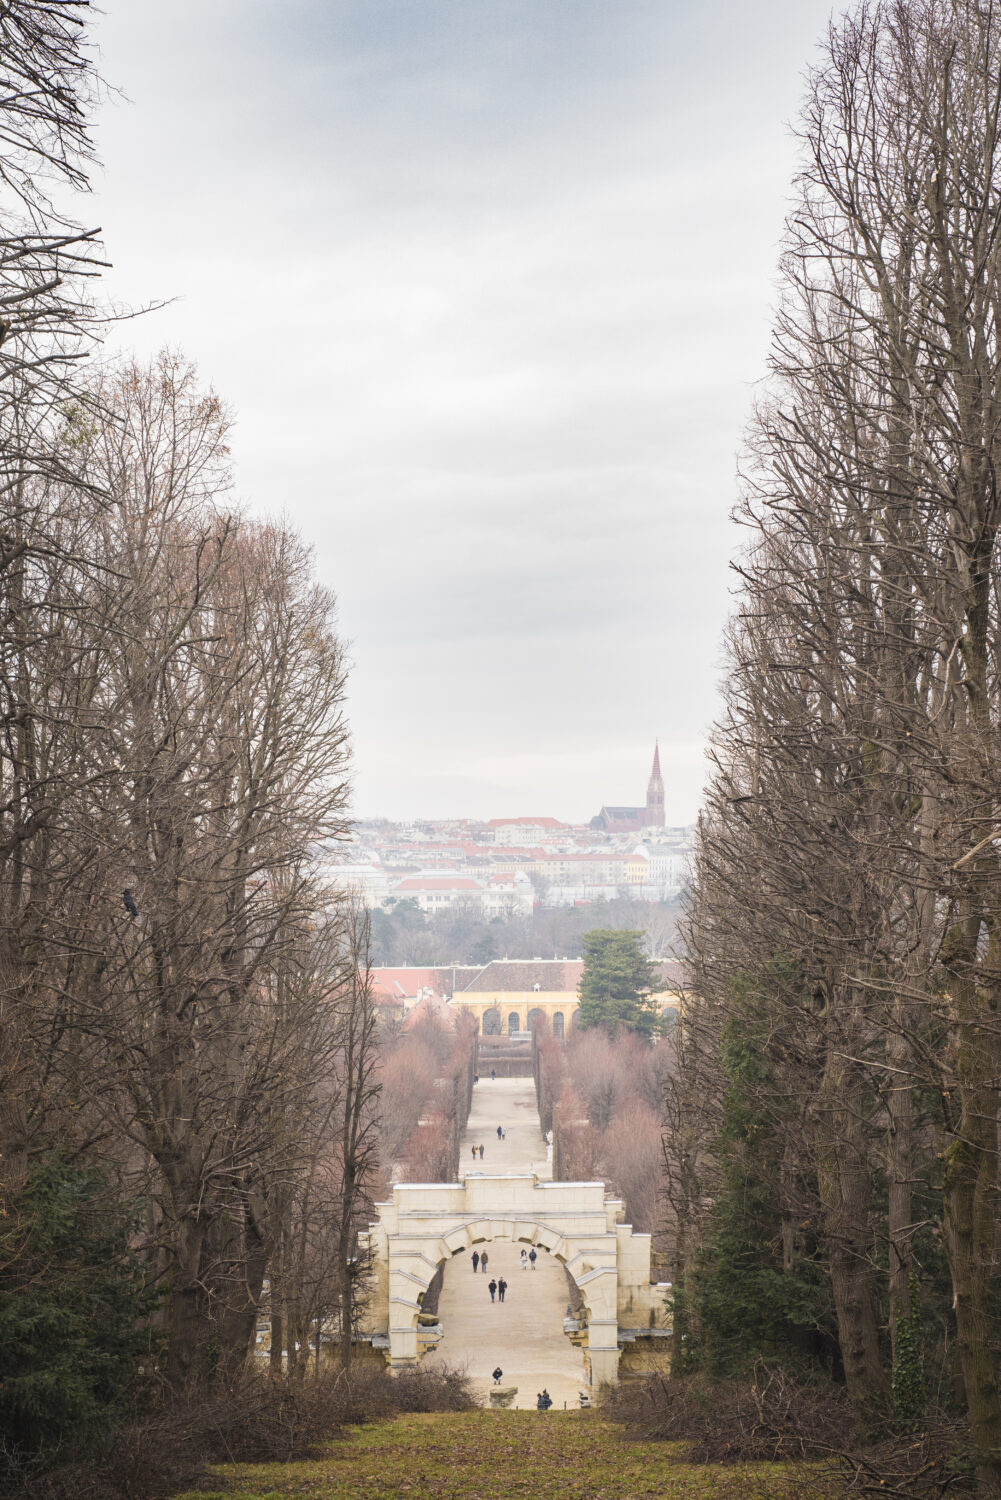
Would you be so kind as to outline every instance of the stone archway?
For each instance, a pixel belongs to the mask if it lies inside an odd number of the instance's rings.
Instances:
[[[502,1021],[501,1013],[498,1007],[492,1006],[483,1013],[482,1022],[482,1029],[483,1035],[488,1036],[501,1035]]]
[[[500,1239],[537,1246],[563,1262],[579,1289],[587,1312],[588,1332],[585,1353],[591,1383],[595,1386],[617,1380],[619,1330],[649,1328],[653,1317],[664,1314],[664,1288],[650,1286],[650,1235],[634,1235],[630,1226],[621,1223],[624,1208],[619,1200],[605,1198],[604,1184],[542,1181],[534,1174],[476,1175],[456,1184],[395,1184],[391,1201],[377,1205],[379,1220],[363,1238],[374,1263],[374,1280],[368,1313],[369,1333],[387,1341],[393,1369],[417,1363],[419,1301],[441,1263],[476,1244]]]

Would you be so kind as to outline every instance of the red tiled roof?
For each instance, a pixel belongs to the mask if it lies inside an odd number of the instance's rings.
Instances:
[[[432,967],[382,967],[371,969],[373,992],[377,999],[381,995],[390,997],[398,1001],[416,996],[419,990],[427,988],[439,990],[439,970]]]
[[[394,891],[449,890],[475,890],[480,889],[479,882],[471,878],[433,878],[409,877],[401,880],[394,886]]]
[[[527,961],[494,960],[479,972],[471,982],[465,986],[463,993],[490,991],[509,992],[529,992],[538,984],[541,991],[565,992],[577,990],[583,965],[580,961],[549,960]]]
[[[541,991],[560,992],[577,992],[584,965],[582,961],[558,960],[494,960],[478,972],[462,991],[456,990],[456,998],[461,998],[461,993],[494,992],[522,993],[530,992],[537,983]],[[665,988],[681,987],[684,975],[682,965],[676,961],[656,962],[653,966]]]
[[[497,818],[489,820],[485,826],[492,828],[506,826],[529,826],[556,829],[569,826],[552,817],[528,817],[524,816],[513,818]]]

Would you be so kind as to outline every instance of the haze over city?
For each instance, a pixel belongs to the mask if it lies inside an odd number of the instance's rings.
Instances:
[[[630,801],[643,790],[653,738],[660,736],[669,824],[693,822],[704,775],[704,739],[716,709],[720,634],[728,606],[736,452],[767,350],[775,261],[794,153],[787,125],[828,10],[825,3],[618,3],[308,0],[159,4],[109,5],[97,25],[103,72],[125,91],[102,110],[98,134],[104,165],[95,207],[114,261],[106,286],[124,304],[173,299],[110,340],[145,353],[176,344],[235,409],[236,491],[253,510],[285,514],[317,550],[320,575],[336,589],[354,664],[349,687],[356,813],[361,816],[591,816],[603,800]]]

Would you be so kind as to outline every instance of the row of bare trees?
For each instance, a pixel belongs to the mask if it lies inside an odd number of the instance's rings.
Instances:
[[[358,1210],[359,1152],[366,1158],[376,1089],[374,1017],[358,920],[339,907],[318,876],[317,852],[343,829],[347,743],[343,717],[344,669],[328,593],[313,581],[307,549],[285,528],[249,521],[225,505],[226,414],[178,360],[166,356],[151,368],[115,370],[94,386],[90,416],[71,433],[79,480],[44,481],[49,531],[65,542],[56,553],[29,543],[10,570],[11,604],[0,679],[8,735],[2,769],[7,833],[0,853],[5,1167],[15,1181],[40,1143],[58,1139],[107,1158],[130,1194],[147,1202],[146,1247],[164,1296],[167,1374],[178,1385],[241,1363],[252,1340],[265,1281],[279,1251],[286,1325],[299,1328],[305,1268],[293,1296],[292,1264],[304,1262],[321,1203],[327,1255],[348,1245]],[[343,1260],[337,1276],[337,1307],[351,1304]]]
[[[1001,469],[1001,13],[991,0],[866,0],[831,27],[809,85],[799,132],[804,157],[786,233],[770,380],[751,429],[739,517],[749,531],[728,645],[729,667],[687,928],[694,991],[678,1042],[681,1064],[669,1102],[667,1156],[679,1226],[675,1280],[685,1285],[680,1325],[692,1350],[751,1328],[724,1283],[726,1266],[752,1268],[778,1299],[790,1287],[787,1329],[831,1358],[858,1404],[889,1402],[918,1421],[935,1389],[946,1403],[958,1387],[967,1408],[983,1494],[1001,1494],[1001,1390],[998,1379],[998,1139],[1001,1098],[1001,722]]]
[[[470,1113],[477,1058],[477,1033],[472,1016],[445,1019],[439,1012],[422,1008],[402,1026],[385,1025],[381,1035],[380,1147],[384,1182],[396,1174],[408,1182],[455,1182],[459,1171],[461,1138]]]
[[[542,1130],[553,1133],[553,1172],[557,1180],[578,1181],[600,1178],[624,1200],[627,1219],[638,1232],[655,1234],[654,1251],[660,1252],[663,1227],[661,1125],[662,1098],[674,1058],[673,1044],[665,1038],[652,1043],[636,1033],[623,1030],[613,1037],[600,1027],[573,1032],[567,1041],[555,1038],[547,1024],[539,1024],[533,1032],[533,1063]]]
[[[155,1349],[170,1388],[199,1388],[238,1369],[252,1349],[263,1309],[273,1317],[272,1355],[295,1369],[323,1323],[338,1322],[346,1358],[363,1270],[354,1244],[376,1170],[375,1113],[378,1084],[366,921],[323,886],[321,851],[344,833],[349,751],[344,716],[345,665],[330,592],[315,582],[309,550],[286,526],[249,520],[230,500],[227,411],[177,355],[150,364],[80,365],[107,319],[89,291],[101,260],[95,237],[54,201],[86,191],[92,156],[87,117],[99,87],[86,41],[86,0],[9,0],[0,13],[0,907],[0,1206],[12,1210],[35,1165],[47,1156],[101,1170],[118,1200],[141,1207],[134,1245],[156,1298]]]

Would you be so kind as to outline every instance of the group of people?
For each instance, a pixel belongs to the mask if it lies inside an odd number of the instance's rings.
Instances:
[[[484,1153],[484,1148],[482,1144],[478,1146],[472,1146],[471,1149],[473,1158],[483,1159]]]
[[[496,1298],[501,1302],[504,1302],[508,1284],[502,1275],[498,1280],[492,1280],[488,1283],[488,1289],[492,1303]]]
[[[523,1247],[520,1254],[520,1266],[523,1271],[528,1269],[535,1270],[538,1256],[534,1245],[529,1252]],[[478,1270],[487,1275],[488,1259],[488,1253],[485,1249],[482,1253],[474,1250],[471,1258],[473,1274],[476,1274]],[[501,1282],[506,1289],[507,1284],[501,1277]]]
[[[553,1401],[545,1387],[541,1392],[537,1394],[536,1404],[537,1410],[546,1411],[552,1407]],[[492,1376],[495,1386],[499,1386],[503,1376],[503,1371],[499,1365],[492,1371]],[[583,1397],[582,1398],[582,1404],[584,1404]]]

